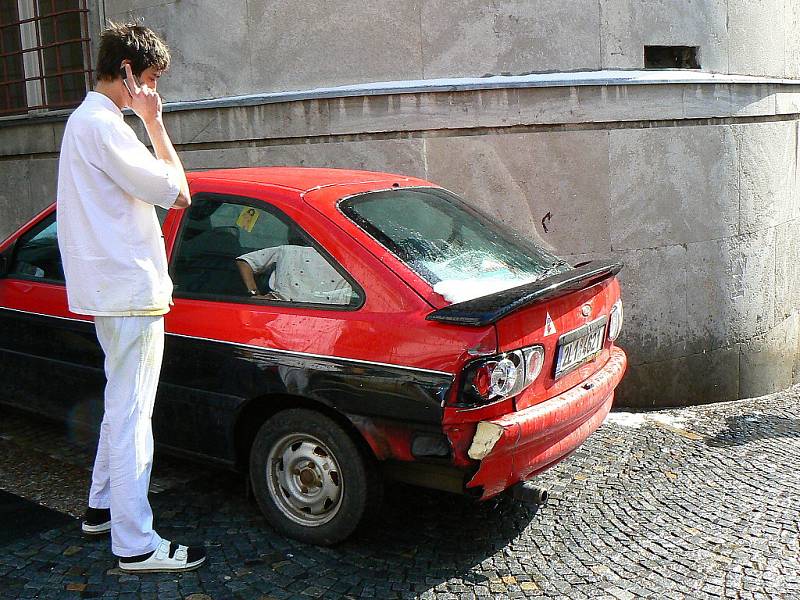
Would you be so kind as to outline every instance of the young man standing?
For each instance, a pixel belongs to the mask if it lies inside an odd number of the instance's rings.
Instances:
[[[166,45],[153,31],[138,25],[110,25],[102,34],[98,57],[96,87],[70,116],[64,133],[59,164],[57,203],[58,238],[66,280],[69,309],[76,313],[94,316],[97,336],[105,355],[106,384],[103,417],[83,531],[89,534],[111,533],[112,551],[119,559],[119,568],[126,571],[181,571],[197,568],[207,557],[202,547],[187,547],[164,540],[153,530],[153,516],[147,496],[153,456],[151,417],[158,383],[164,345],[163,317],[171,303],[172,283],[168,275],[165,248],[154,206],[185,209],[191,201],[184,170],[163,124],[161,101],[156,89],[159,77],[168,68],[170,59]],[[121,109],[128,107],[142,120],[155,152],[153,156],[124,121]]]

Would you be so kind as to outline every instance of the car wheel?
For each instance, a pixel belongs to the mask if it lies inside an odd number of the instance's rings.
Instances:
[[[375,508],[380,497],[380,485],[374,465],[365,457],[345,430],[334,421],[321,413],[303,409],[292,409],[278,413],[263,424],[256,435],[250,455],[250,477],[255,497],[266,518],[275,529],[288,536],[306,542],[321,545],[331,545],[342,541],[354,531],[366,513]]]

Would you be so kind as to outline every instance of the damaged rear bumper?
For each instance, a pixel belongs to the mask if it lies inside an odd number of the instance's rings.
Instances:
[[[626,354],[619,348],[613,346],[610,358],[601,369],[579,385],[558,396],[520,411],[479,423],[469,453],[470,457],[481,461],[478,471],[468,483],[467,488],[483,487],[482,499],[490,498],[517,483],[528,479],[564,458],[582,444],[602,423],[611,408],[615,388],[623,377],[627,363]]]

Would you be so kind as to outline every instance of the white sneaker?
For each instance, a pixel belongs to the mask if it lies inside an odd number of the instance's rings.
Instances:
[[[206,552],[203,547],[195,546],[188,547],[166,540],[162,540],[159,546],[151,553],[139,556],[119,558],[119,569],[126,572],[169,572],[188,571],[198,568],[206,559]]]

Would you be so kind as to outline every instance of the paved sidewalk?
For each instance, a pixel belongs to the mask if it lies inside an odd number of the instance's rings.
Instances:
[[[380,520],[337,548],[319,548],[290,541],[273,532],[244,494],[240,477],[172,459],[157,458],[152,499],[161,535],[208,546],[209,564],[195,573],[129,576],[116,570],[107,540],[89,541],[80,535],[77,522],[24,537],[0,548],[0,598],[187,598],[192,599],[427,598],[438,599],[555,597],[575,599],[586,598],[800,598],[800,386],[782,394],[739,402],[642,414],[615,413],[581,450],[541,478],[551,489],[551,503],[537,513],[508,500],[477,505],[464,498],[397,485],[389,487]],[[5,415],[0,428],[0,488],[74,515],[82,510],[89,477],[92,443],[29,417]]]

